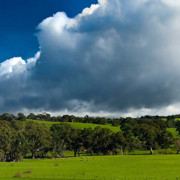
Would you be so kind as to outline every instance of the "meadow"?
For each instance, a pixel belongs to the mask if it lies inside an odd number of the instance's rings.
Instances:
[[[132,156],[126,155],[124,156],[95,156],[71,158],[62,159],[28,160],[24,160],[23,162],[11,163],[0,163],[0,179],[3,180],[24,179],[28,180],[39,179],[44,179],[49,180],[56,179],[63,180],[67,179],[78,180],[82,179],[113,180],[151,180],[177,180],[180,175],[179,167],[180,167],[180,155],[136,155]],[[19,172],[23,176],[20,178],[14,178],[13,176]]]
[[[116,127],[112,126],[111,124],[103,125],[98,124],[84,123],[79,123],[75,122],[75,123],[68,122],[68,124],[69,124],[73,127],[77,129],[91,128],[93,129],[98,126],[100,126],[102,128],[108,128],[114,132],[116,132],[120,131],[120,126]],[[36,120],[28,119],[25,121],[32,121],[39,122],[37,123],[43,124],[47,126],[49,128],[54,124],[60,123],[58,122],[54,122],[46,121]]]

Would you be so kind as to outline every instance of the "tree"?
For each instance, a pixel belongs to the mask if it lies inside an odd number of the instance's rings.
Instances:
[[[36,115],[32,113],[30,113],[27,117],[27,119],[31,119],[35,120],[36,119]]]
[[[82,131],[79,129],[72,129],[71,138],[71,148],[73,149],[74,153],[74,157],[78,156],[77,155],[77,152],[79,156],[80,154],[80,150],[82,146],[83,148],[83,145],[81,135]]]
[[[68,144],[69,146],[71,142],[71,138],[72,128],[69,124],[63,123],[59,123],[57,124],[53,124],[50,129],[51,134],[52,138],[52,152],[55,157],[64,156],[64,153]]]
[[[124,145],[122,150],[121,148],[121,152],[123,155],[126,151],[126,149],[128,149],[130,153],[131,150],[132,152],[132,150],[135,146],[135,141],[136,143],[135,136],[137,136],[137,133],[136,135],[138,126],[137,120],[129,118],[126,119],[123,119],[121,122],[121,130],[123,131],[123,135],[125,138],[125,145]]]
[[[13,133],[12,135],[12,130],[10,126],[10,123],[6,121],[0,121],[0,143],[1,159],[3,161],[10,161],[9,157],[8,156],[11,150],[11,144]]]
[[[174,120],[176,119],[167,118],[167,119],[166,123],[168,128],[175,128],[176,121]]]
[[[158,148],[156,147],[165,148],[171,147],[170,146],[173,142],[173,138],[172,133],[168,132],[160,122],[161,125],[157,124],[158,125],[154,126],[147,124],[143,124],[139,125],[136,131],[136,135],[141,142],[147,147],[149,148],[150,152],[150,154],[153,154],[153,148]]]
[[[34,122],[27,122],[25,132],[25,136],[28,146],[30,152],[31,152],[33,160],[34,159],[36,154],[41,152],[42,153],[46,151],[47,153],[47,149],[50,149],[51,142],[51,138],[49,130],[45,126],[45,125]]]
[[[22,121],[26,120],[26,116],[22,113],[19,112],[18,114],[18,118],[17,119]]]
[[[176,121],[175,125],[176,129],[176,132],[177,130],[180,136],[180,121]]]
[[[0,118],[2,120],[11,121],[16,119],[16,117],[14,115],[6,113],[5,113],[1,115]]]
[[[170,145],[172,145],[174,141],[174,139],[172,133],[166,130],[162,131],[159,131],[158,135],[157,136],[157,140],[158,144],[160,147],[161,148],[165,148],[166,149],[170,147]]]
[[[112,122],[112,126],[115,126],[116,127],[120,125],[120,121],[117,119],[113,119]]]
[[[27,142],[25,138],[25,124],[24,122],[16,121],[12,121],[11,124],[12,129],[13,127],[12,132],[13,134],[11,144],[11,152],[9,154],[11,160],[14,161],[22,161],[23,157],[28,153],[28,149]]]
[[[103,125],[107,124],[107,119],[103,117],[97,117],[95,118],[93,123],[98,124],[102,124]]]
[[[94,141],[93,134],[94,130],[91,128],[84,128],[86,129],[82,130],[81,135],[81,137],[83,145],[87,151],[87,153],[91,153],[89,154],[93,155],[93,145]]]
[[[149,148],[150,152],[150,154],[153,154],[153,149],[157,144],[156,138],[157,136],[156,128],[153,127],[146,124],[143,124],[139,126],[137,133],[138,138],[143,144]]]
[[[106,128],[96,127],[94,130],[93,137],[94,141],[93,146],[93,151],[97,153],[98,156],[99,152],[101,152],[105,155],[107,155],[110,147],[109,145],[110,145],[111,136],[112,132],[110,129]]]
[[[126,141],[124,136],[123,133],[124,132],[116,132],[118,133],[113,133],[111,136],[111,146],[110,144],[111,149],[114,153],[115,154],[117,155],[117,149],[121,149],[121,153],[122,155],[124,154],[124,150],[126,145]]]

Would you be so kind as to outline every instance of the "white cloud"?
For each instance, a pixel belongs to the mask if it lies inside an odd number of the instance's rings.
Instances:
[[[101,6],[98,4],[93,4],[93,6],[92,4],[90,8],[85,8],[81,14],[79,14],[80,17],[89,15],[93,14],[95,10],[96,10]]]
[[[46,31],[52,35],[55,34],[60,34],[64,32],[66,27],[70,27],[71,25],[71,19],[67,17],[67,15],[63,12],[59,12],[57,13],[51,17],[47,18],[40,23],[38,27],[39,29],[43,29],[48,30]],[[52,28],[49,28],[50,27]]]
[[[106,4],[107,2],[107,0],[98,0],[99,4],[102,6]]]
[[[10,104],[18,104],[15,110],[20,109],[39,109],[43,111],[54,112],[76,112],[79,114],[87,113],[94,114],[120,115],[120,114],[137,116],[147,114],[162,113],[166,114],[163,109],[168,113],[177,112],[180,99],[180,73],[179,69],[180,65],[180,52],[178,47],[180,46],[180,10],[179,1],[157,0],[98,0],[99,4],[84,9],[82,13],[73,18],[69,18],[64,12],[59,12],[41,22],[38,27],[39,31],[37,35],[41,49],[41,57],[39,53],[33,58],[26,61],[21,58],[13,58],[2,63],[0,67],[0,75],[8,77],[7,81],[0,82],[1,87],[10,86],[8,93],[5,88],[0,88],[3,93],[0,96],[4,105],[10,109],[15,107]],[[13,89],[11,85],[15,81],[11,77],[16,74],[22,74],[18,81],[20,85]],[[30,75],[22,84],[21,78],[27,71]],[[1,83],[7,83],[5,86]]]
[[[5,77],[9,78],[13,75],[25,72],[26,70],[26,62],[20,57],[16,57],[5,61],[0,64],[0,75],[1,77],[3,76],[7,76]]]
[[[179,8],[180,6],[180,1],[178,0],[161,0],[163,3],[169,6],[173,7],[177,8],[175,7]]]
[[[27,59],[27,69],[29,69],[33,68],[36,64],[37,61],[40,57],[41,53],[42,52],[38,51],[33,58],[31,58]]]
[[[30,58],[28,59],[27,62],[20,57],[16,57],[3,61],[5,62],[0,63],[0,77],[11,78],[9,77],[14,76],[16,75],[25,73],[27,70],[28,69],[29,69],[35,66],[36,62],[39,58],[40,56],[40,52],[37,52],[35,56],[36,57]]]

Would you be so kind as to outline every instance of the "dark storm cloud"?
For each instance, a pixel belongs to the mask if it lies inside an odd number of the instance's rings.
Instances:
[[[58,13],[51,17],[44,20],[38,27],[39,31],[37,36],[41,47],[41,55],[34,68],[18,74],[16,82],[20,82],[14,87],[14,78],[8,77],[0,81],[1,85],[1,97],[0,99],[1,111],[16,108],[16,110],[24,108],[29,109],[40,109],[46,111],[59,111],[65,109],[72,111],[83,111],[96,112],[100,111],[113,112],[120,112],[125,111],[131,108],[137,109],[146,108],[158,108],[179,102],[180,86],[179,78],[180,54],[179,48],[180,44],[180,5],[177,0],[172,1],[166,0],[109,0],[105,1],[101,0],[99,5],[94,5],[90,8],[85,10],[73,19],[68,18],[65,13]],[[24,81],[20,80],[22,76],[26,77]],[[4,82],[6,85],[3,89]]]

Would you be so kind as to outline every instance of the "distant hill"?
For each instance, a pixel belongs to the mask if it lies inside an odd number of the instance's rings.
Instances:
[[[111,124],[103,125],[98,124],[84,123],[78,123],[74,122],[76,123],[66,122],[69,124],[73,127],[77,129],[91,128],[93,129],[98,126],[100,126],[102,128],[108,128],[114,132],[116,132],[120,131],[120,126],[116,127],[112,126]],[[43,124],[47,126],[49,128],[54,124],[60,123],[58,122],[54,122],[44,121],[36,120],[28,119],[25,121],[33,121],[37,122],[41,124]]]

